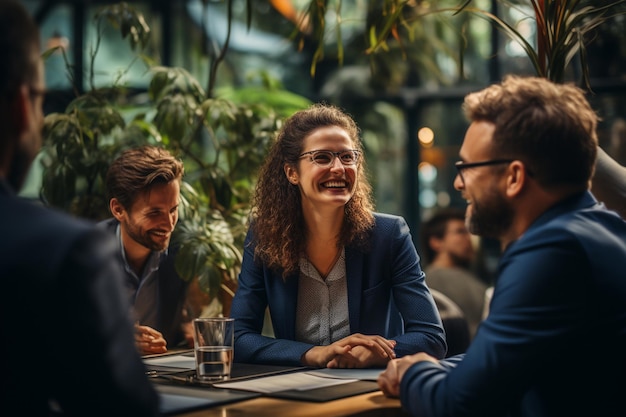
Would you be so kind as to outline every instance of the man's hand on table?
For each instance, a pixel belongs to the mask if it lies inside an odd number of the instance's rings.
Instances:
[[[425,361],[430,361],[434,363],[438,363],[437,359],[425,353],[422,352],[412,355],[405,356],[399,359],[394,359],[388,362],[386,370],[380,374],[377,380],[379,387],[387,397],[400,397],[400,385],[402,378],[409,367],[418,362]]]

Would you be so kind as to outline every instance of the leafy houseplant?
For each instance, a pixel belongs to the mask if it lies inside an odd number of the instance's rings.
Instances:
[[[626,13],[623,0],[604,2],[577,0],[529,0],[535,15],[530,17],[535,23],[537,28],[536,47],[510,24],[493,14],[474,7],[470,7],[471,0],[467,0],[458,10],[475,14],[488,20],[504,33],[519,44],[530,59],[537,75],[558,83],[566,82],[566,71],[574,58],[578,57],[582,74],[582,83],[589,88],[589,73],[586,58],[586,45],[589,41],[593,30],[612,17]]]
[[[50,113],[45,120],[42,162],[44,170],[41,194],[48,203],[82,217],[98,220],[109,217],[108,203],[105,199],[104,178],[109,165],[124,149],[144,144],[157,144],[166,148],[184,162],[186,172],[181,189],[180,217],[172,240],[180,245],[176,268],[184,280],[196,280],[200,288],[214,298],[218,295],[233,295],[240,265],[249,209],[250,195],[258,168],[264,159],[267,148],[283,117],[308,105],[308,100],[288,93],[269,83],[255,89],[263,90],[265,98],[281,105],[270,106],[260,102],[245,102],[232,92],[230,99],[213,97],[213,72],[207,91],[186,69],[153,65],[149,58],[140,56],[148,67],[151,78],[147,92],[149,99],[141,102],[133,98],[123,86],[117,85],[97,89],[93,83],[93,57],[97,52],[97,46],[92,53],[91,89],[74,99],[63,113]],[[98,28],[107,23],[118,29],[134,51],[143,50],[150,40],[150,29],[139,12],[124,2],[103,8],[94,18]],[[221,300],[225,313],[229,309],[228,296]]]
[[[147,95],[134,95],[116,81],[105,89],[94,86],[94,58],[98,52],[99,38],[93,51],[89,73],[90,89],[69,104],[64,112],[47,115],[45,125],[45,145],[42,157],[44,168],[42,195],[50,204],[80,216],[97,220],[110,216],[103,189],[103,179],[110,162],[125,148],[147,143],[163,145],[185,162],[186,174],[181,191],[182,203],[175,239],[182,244],[178,267],[183,279],[196,279],[201,288],[213,295],[219,292],[232,292],[235,287],[254,177],[272,137],[284,116],[308,105],[308,100],[285,91],[264,74],[260,74],[261,86],[216,91],[215,84],[218,67],[228,50],[229,35],[220,50],[214,51],[206,84],[201,83],[184,69],[158,66],[142,53],[150,43],[151,32],[142,15],[123,2],[103,8],[94,18],[95,26],[101,30],[106,24],[117,28],[147,67],[151,78]],[[526,17],[536,22],[538,30],[537,46],[517,32],[513,26],[487,11],[473,6],[471,0],[434,2],[397,0],[367,2],[368,8],[363,53],[382,62],[388,61],[388,50],[412,56],[409,46],[417,44],[421,50],[432,43],[433,49],[446,48],[446,56],[454,55],[446,41],[432,42],[433,34],[439,35],[451,25],[435,25],[425,34],[424,16],[478,15],[490,21],[523,46],[538,74],[559,81],[573,58],[578,54],[585,75],[584,46],[594,28],[613,15],[624,12],[624,1],[604,2],[601,7],[588,0],[529,0],[536,14]],[[299,36],[306,37],[313,45],[311,73],[315,74],[316,65],[323,60],[329,31],[335,31],[336,57],[342,62],[344,55],[341,26],[350,19],[342,19],[341,12],[348,2],[311,0],[301,15],[294,15],[292,20]],[[420,68],[436,70],[437,62],[427,60],[435,55],[432,48],[421,54],[426,56]],[[229,11],[228,30],[234,0],[225,0]],[[389,67],[395,77],[398,65],[392,63]],[[507,0],[494,0],[513,7]],[[334,16],[334,22],[326,22],[327,16]],[[68,71],[72,80],[72,67],[68,62]],[[290,2],[271,0],[273,4]],[[443,4],[458,4],[452,8]]]
[[[366,2],[370,9],[376,8],[377,20],[366,27],[367,41],[365,52],[371,56],[388,52],[391,39],[404,49],[413,43],[437,42],[436,39],[416,38],[424,25],[426,16],[440,15],[455,16],[467,13],[486,19],[511,39],[520,45],[530,60],[537,75],[558,82],[565,82],[566,72],[574,59],[578,58],[583,84],[589,88],[589,74],[586,56],[586,46],[593,38],[594,29],[610,19],[626,13],[626,3],[622,0],[493,0],[498,4],[517,9],[524,15],[523,20],[534,21],[537,30],[536,41],[527,38],[510,23],[490,11],[474,5],[474,0],[462,0],[455,6],[445,6],[452,1],[431,2],[425,1],[385,0],[381,2]],[[342,18],[342,1],[329,1],[309,0],[299,20],[297,36],[301,37],[308,36],[313,37],[317,46],[310,71],[315,72],[316,65],[324,58],[324,40],[331,26],[337,34],[337,57],[341,63],[345,51],[341,41],[341,23],[347,20]],[[534,13],[530,16],[517,7],[522,4],[531,6]],[[437,47],[450,56],[449,46],[438,42]],[[465,28],[460,28],[459,36],[464,38]],[[328,16],[333,16],[333,22],[328,22]],[[462,20],[460,24],[465,25],[466,21]],[[463,63],[460,59],[461,71]]]

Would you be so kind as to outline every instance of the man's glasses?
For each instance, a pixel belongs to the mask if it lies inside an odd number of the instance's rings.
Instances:
[[[29,93],[31,97],[42,96],[46,94],[48,92],[44,89],[32,86],[29,86]]]
[[[492,159],[494,160],[489,160],[477,162],[471,162],[467,163],[462,161],[455,162],[455,166],[460,177],[463,179],[462,172],[467,169],[472,168],[478,167],[495,165],[502,164],[506,164],[510,163],[514,161],[514,159]]]
[[[37,97],[42,97],[45,99],[47,92],[45,89],[37,88],[39,87],[29,86],[29,91],[30,99],[33,100]]]
[[[339,158],[340,162],[345,166],[357,165],[360,155],[360,151],[356,150],[348,150],[337,152],[326,150],[315,150],[302,153],[298,158],[309,156],[310,161],[321,167],[328,167],[334,164],[335,158]]]

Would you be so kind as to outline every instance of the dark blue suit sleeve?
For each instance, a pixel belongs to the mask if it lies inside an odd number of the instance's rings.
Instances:
[[[430,362],[421,362],[408,369],[401,382],[401,398],[403,405],[413,415],[428,416],[499,416],[506,415],[512,404],[518,404],[525,392],[530,388],[532,381],[540,375],[542,367],[551,367],[548,358],[557,356],[557,352],[565,349],[561,325],[583,319],[566,305],[576,301],[563,299],[560,307],[552,304],[558,296],[559,286],[554,280],[562,273],[572,275],[573,269],[557,271],[555,265],[561,265],[569,257],[565,248],[545,247],[540,253],[518,253],[514,258],[504,257],[500,269],[501,274],[495,290],[488,318],[484,320],[463,359],[453,366],[444,361],[441,366]],[[568,317],[560,314],[555,318],[554,312],[562,308],[562,313],[569,309]],[[570,268],[577,268],[584,274],[582,266],[570,263]]]
[[[49,336],[57,340],[75,341],[76,345],[58,344],[52,347],[52,356],[58,369],[54,374],[53,392],[62,409],[69,415],[112,416],[152,416],[158,414],[158,396],[145,375],[145,369],[134,343],[134,333],[129,314],[129,307],[122,293],[121,274],[115,256],[116,246],[112,238],[99,231],[85,233],[73,242],[59,267],[57,284],[50,296],[58,301],[59,311],[44,319],[57,321],[59,325],[54,327],[59,334]]]

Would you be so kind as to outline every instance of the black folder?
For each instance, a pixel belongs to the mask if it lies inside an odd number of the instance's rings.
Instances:
[[[360,380],[343,384],[305,390],[292,389],[267,393],[262,393],[240,389],[220,388],[213,387],[214,382],[205,382],[197,380],[195,376],[195,370],[154,365],[147,366],[149,374],[156,376],[153,380],[161,397],[161,413],[166,414],[173,414],[240,401],[262,396],[285,399],[315,402],[325,402],[375,391],[379,389],[376,381],[366,380]],[[298,366],[286,366],[240,363],[233,363],[230,380],[218,382],[232,382],[303,371],[311,370],[313,368]]]
[[[366,393],[374,392],[380,389],[375,381],[356,381],[345,384],[306,390],[289,390],[263,394],[266,396],[285,399],[305,401],[316,402],[325,402]]]
[[[189,386],[176,385],[154,384],[160,397],[160,410],[163,415],[177,414],[194,410],[246,400],[260,396],[259,393],[207,387],[198,388]]]
[[[248,391],[217,388],[213,388],[211,383],[198,381],[195,377],[195,370],[154,365],[148,365],[147,369],[150,375],[153,375],[153,381],[160,398],[160,410],[163,415],[176,414],[245,400],[259,397],[264,394]],[[302,367],[296,367],[250,364],[233,363],[230,380],[254,378],[306,369]]]

